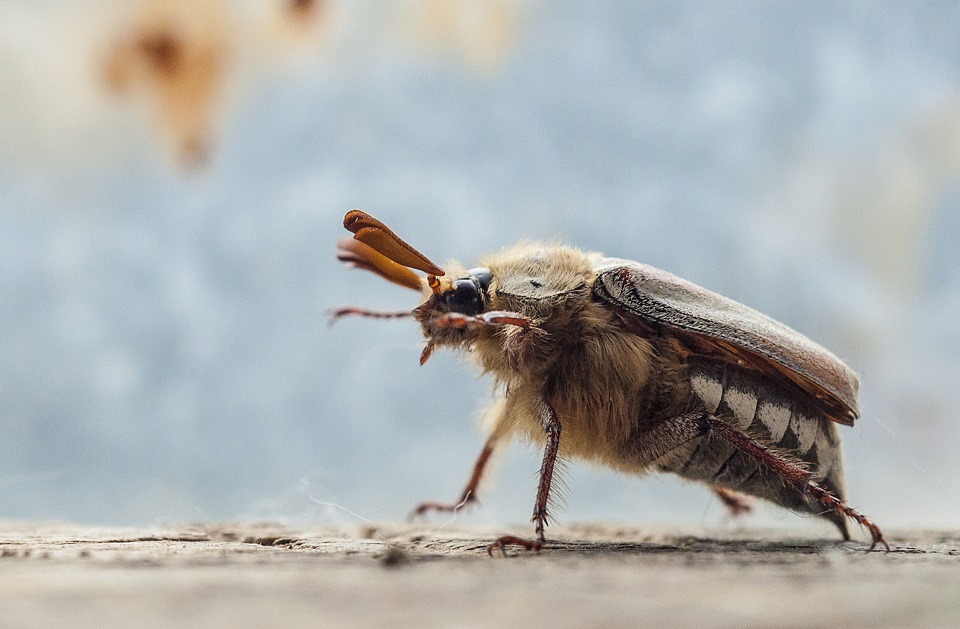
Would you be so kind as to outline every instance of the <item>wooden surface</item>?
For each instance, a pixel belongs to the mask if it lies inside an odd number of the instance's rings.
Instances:
[[[487,557],[486,545],[499,531],[390,526],[342,531],[288,529],[278,525],[209,525],[150,530],[4,523],[0,525],[0,627],[140,627],[204,626],[219,627],[374,626],[397,627],[448,626],[580,627],[584,626],[809,627],[960,627],[960,532],[893,531],[889,536],[893,551],[865,553],[865,544],[783,536],[783,531],[696,531],[680,534],[600,525],[552,529],[555,542],[541,553],[517,553],[512,557]]]

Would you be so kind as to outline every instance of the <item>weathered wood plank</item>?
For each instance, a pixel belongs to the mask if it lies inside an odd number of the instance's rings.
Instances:
[[[145,529],[122,529],[0,523],[0,627],[341,626],[737,626],[960,626],[960,532],[891,531],[891,553],[864,553],[865,545],[786,536],[782,531],[697,531],[681,533],[599,525],[550,529],[556,541],[543,551],[506,559],[486,557],[486,542],[503,531],[389,526],[349,531],[291,529],[276,525],[229,524]]]

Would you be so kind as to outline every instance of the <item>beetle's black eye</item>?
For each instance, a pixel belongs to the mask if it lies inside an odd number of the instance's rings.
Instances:
[[[466,315],[475,315],[480,314],[483,310],[483,303],[480,288],[474,278],[457,279],[453,283],[453,288],[449,291],[444,293],[443,297],[450,312],[454,312]]]
[[[488,268],[482,267],[469,270],[468,273],[472,278],[476,279],[482,291],[486,292],[488,289],[493,277],[491,272]]]

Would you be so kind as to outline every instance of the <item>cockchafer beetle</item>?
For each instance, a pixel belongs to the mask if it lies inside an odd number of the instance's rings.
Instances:
[[[338,242],[338,259],[425,294],[423,302],[412,311],[377,312],[356,308],[340,308],[332,316],[414,317],[428,341],[419,361],[424,364],[436,346],[464,349],[495,379],[502,393],[487,413],[488,436],[462,495],[453,503],[422,502],[413,513],[454,510],[476,500],[478,484],[492,453],[515,436],[525,436],[544,449],[533,515],[535,539],[505,536],[491,543],[489,550],[515,545],[538,551],[546,541],[552,483],[558,458],[573,458],[598,463],[625,473],[670,472],[710,486],[734,513],[748,508],[741,494],[763,498],[788,509],[822,516],[837,526],[846,541],[848,518],[868,529],[874,547],[890,548],[880,530],[871,520],[846,504],[838,424],[852,425],[858,416],[858,377],[838,357],[792,329],[748,307],[651,266],[559,245],[523,243],[481,259],[480,266],[468,270],[452,262],[443,270],[376,219],[356,209],[344,217],[344,226],[355,235]],[[423,279],[410,269],[426,272]]]

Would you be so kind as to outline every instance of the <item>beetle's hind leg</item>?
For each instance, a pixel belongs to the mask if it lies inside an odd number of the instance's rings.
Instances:
[[[868,518],[846,504],[827,489],[812,481],[808,481],[807,492],[826,508],[843,515],[855,521],[869,531],[873,540],[869,550],[874,550],[879,544],[889,553],[890,547],[878,526]]]
[[[825,508],[852,519],[868,530],[872,539],[870,550],[882,545],[888,552],[890,548],[878,526],[865,516],[849,506],[824,487],[811,480],[812,473],[784,456],[728,423],[709,414],[706,418],[711,431],[729,441],[741,451],[756,460],[779,477],[784,483],[794,487],[803,494],[811,496]]]

